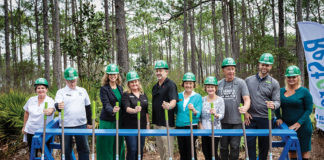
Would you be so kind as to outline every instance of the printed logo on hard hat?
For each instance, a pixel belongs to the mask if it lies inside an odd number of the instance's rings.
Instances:
[[[157,64],[158,67],[161,67],[162,65],[162,61],[158,61]]]
[[[74,71],[73,70],[69,70],[69,77],[74,77],[74,72],[73,74]]]
[[[40,83],[45,83],[45,80],[43,79],[39,79]]]
[[[289,74],[294,74],[294,70],[293,69],[289,69],[288,73],[289,71]]]
[[[265,55],[264,60],[265,61],[269,61],[270,57],[270,55]]]
[[[116,66],[114,65],[112,65],[111,68],[111,70],[116,70]]]
[[[186,78],[189,79],[193,78],[192,75],[186,75]]]
[[[234,63],[233,59],[228,59],[228,63]]]
[[[134,72],[131,73],[131,78],[136,78],[136,73]]]

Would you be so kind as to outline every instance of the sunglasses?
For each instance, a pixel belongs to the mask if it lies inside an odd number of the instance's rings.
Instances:
[[[296,79],[298,77],[296,76],[291,76],[286,78],[290,79]]]

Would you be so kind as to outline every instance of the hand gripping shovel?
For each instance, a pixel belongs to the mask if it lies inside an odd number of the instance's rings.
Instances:
[[[141,160],[141,148],[140,150],[141,145],[141,141],[139,140],[141,140],[140,133],[140,119],[141,115],[140,117],[140,112],[137,112],[137,116],[138,126],[138,160]],[[137,103],[137,106],[140,106],[141,105],[139,100]]]
[[[95,126],[96,110],[96,105],[94,100],[92,103],[92,155],[91,153],[92,160],[95,160]]]
[[[116,117],[115,115],[116,119],[116,160],[119,160],[119,112],[120,111],[116,112]],[[119,102],[115,102],[117,103],[114,105],[119,106]]]
[[[44,154],[45,146],[45,142],[46,138],[45,140],[46,130],[46,124],[47,118],[46,114],[44,114],[44,118],[43,133],[42,148],[42,153],[41,160],[44,160]],[[48,107],[48,102],[45,102],[45,109],[49,108]]]
[[[212,160],[215,160],[215,148],[214,133],[214,115],[211,115],[211,121],[212,133],[211,137],[212,143]],[[211,109],[215,108],[214,107],[214,105],[212,102],[211,104]]]
[[[246,133],[244,119],[244,114],[241,114],[242,125],[244,138],[245,148],[245,150],[246,160],[249,160],[248,150],[247,141]],[[240,107],[243,107],[243,105],[244,104],[240,103]]]

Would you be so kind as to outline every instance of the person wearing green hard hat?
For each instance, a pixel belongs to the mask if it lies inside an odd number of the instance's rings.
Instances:
[[[150,129],[149,121],[148,106],[148,98],[144,92],[141,84],[139,75],[135,71],[131,71],[126,74],[127,86],[126,90],[122,96],[121,108],[123,112],[123,118],[121,126],[124,129],[137,129],[138,123],[136,114],[140,113],[140,129]],[[141,136],[140,141],[140,149],[138,146],[138,136],[125,136],[127,151],[126,160],[136,160],[138,155],[137,154],[139,149],[142,157],[143,157],[143,150],[145,143],[145,136]]]
[[[274,62],[274,58],[272,54],[268,53],[263,53],[259,59],[258,68],[258,72],[255,74],[246,78],[245,81],[248,87],[251,99],[251,105],[248,111],[245,115],[245,121],[247,129],[269,129],[269,122],[268,115],[272,114],[272,110],[276,109],[280,107],[280,86],[278,81],[270,75],[271,68]],[[257,158],[256,153],[256,146],[258,146],[259,155],[258,153],[259,159],[267,159],[269,150],[269,136],[248,136],[247,139],[249,159],[254,160]],[[258,145],[255,143],[258,137]],[[270,113],[267,112],[271,109]]]
[[[184,87],[184,91],[179,93],[178,92],[179,101],[177,104],[177,112],[176,125],[176,129],[190,129],[189,109],[190,110],[191,110],[193,115],[192,116],[192,121],[193,129],[197,129],[198,127],[198,123],[200,118],[202,106],[202,98],[200,94],[195,92],[194,89],[196,85],[195,82],[196,82],[196,78],[194,74],[190,72],[188,72],[184,74],[182,81],[182,87]],[[177,138],[178,142],[178,146],[181,160],[187,160],[192,158],[191,155],[192,155],[191,150],[191,141],[190,136],[178,136]],[[196,149],[195,144],[194,146],[194,156],[196,160],[197,158]],[[194,136],[194,144],[197,138],[197,136]]]
[[[214,124],[214,129],[222,129],[221,124],[221,120],[223,119],[225,110],[225,106],[223,98],[216,95],[217,91],[218,82],[216,77],[210,76],[205,79],[204,84],[204,89],[207,94],[207,96],[203,97],[202,100],[203,105],[202,106],[202,111],[199,126],[200,129],[212,129],[211,115],[213,115],[215,120],[213,126]],[[211,138],[208,136],[202,136],[202,150],[206,160],[211,160],[212,158],[212,145]],[[220,158],[218,154],[218,144],[220,140],[220,136],[214,136],[215,148],[214,146],[215,160],[219,160]],[[211,104],[213,104],[213,108],[211,108]]]
[[[312,96],[307,88],[301,86],[301,77],[300,79],[301,71],[297,66],[293,65],[286,68],[285,81],[285,87],[280,89],[281,113],[279,108],[275,111],[277,118],[276,122],[279,127],[284,121],[288,125],[289,129],[293,129],[297,132],[297,136],[299,141],[302,154],[302,159],[310,159],[311,143],[311,137],[313,132],[312,125],[309,115],[312,113],[313,107],[313,100]],[[289,154],[289,159],[297,159],[296,152],[291,151]]]
[[[60,113],[63,108],[64,110],[64,128],[73,129],[86,129],[86,128],[90,129],[92,128],[90,99],[87,91],[83,88],[77,86],[78,74],[76,69],[71,67],[67,67],[64,72],[64,78],[66,83],[65,87],[58,90],[55,97],[55,107]],[[75,142],[77,147],[78,156],[80,160],[83,159],[89,159],[89,155],[90,151],[88,141],[88,137],[83,135],[73,135],[75,136],[68,135],[64,135],[65,156],[65,160],[69,160],[73,159],[72,155],[73,143],[73,137],[75,138]],[[61,127],[61,120],[60,125]]]
[[[153,86],[152,91],[152,121],[154,129],[167,129],[166,121],[165,117],[164,110],[168,110],[168,121],[170,129],[174,129],[175,123],[175,111],[176,103],[178,100],[178,93],[176,84],[168,78],[169,68],[167,63],[163,60],[159,60],[155,62],[154,70],[155,68],[155,74],[157,78],[158,82]],[[156,136],[156,141],[161,160],[169,160],[169,155],[173,155],[174,145],[174,137],[170,136],[170,154],[169,151],[167,136]]]
[[[103,76],[101,80],[100,97],[103,106],[101,111],[99,125],[99,129],[116,129],[116,114],[118,111],[121,118],[123,113],[119,112],[120,111],[120,107],[116,105],[117,101],[121,105],[121,99],[123,92],[122,84],[122,80],[120,75],[118,66],[115,64],[109,64],[106,68]],[[97,136],[97,140],[96,144],[97,148],[97,160],[116,159],[116,136]],[[119,135],[119,160],[125,160],[125,150],[124,137]],[[122,121],[122,119],[119,120]]]
[[[223,79],[219,81],[217,93],[218,96],[224,98],[225,108],[225,112],[224,117],[221,121],[221,125],[223,129],[242,129],[242,125],[241,114],[245,114],[248,109],[249,109],[250,105],[250,101],[249,92],[246,84],[244,80],[235,76],[236,68],[236,64],[233,58],[225,58],[222,63],[222,69],[224,77]],[[220,141],[220,153],[221,159],[239,159],[239,151],[241,136],[223,136]],[[239,107],[241,103],[243,103],[243,107]]]
[[[43,129],[44,123],[44,115],[48,115],[46,123],[48,123],[54,118],[54,114],[55,109],[54,105],[54,101],[51,97],[47,96],[48,88],[48,83],[46,79],[44,78],[39,78],[34,82],[35,91],[37,95],[30,98],[24,106],[23,108],[25,112],[24,113],[24,121],[23,125],[22,132],[24,135],[24,139],[27,139],[28,149],[29,147],[29,152],[31,151],[32,139],[36,131],[36,130]],[[49,104],[47,109],[45,109],[45,103]],[[50,141],[48,141],[47,145],[49,145]],[[35,153],[37,156],[37,151]]]

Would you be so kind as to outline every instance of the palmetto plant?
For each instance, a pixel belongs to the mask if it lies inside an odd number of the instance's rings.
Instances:
[[[21,129],[23,126],[23,120],[24,112],[23,107],[27,101],[27,100],[31,95],[26,93],[20,92],[10,91],[9,93],[5,94],[0,94],[0,142],[4,142],[8,140],[17,136],[21,135]]]

